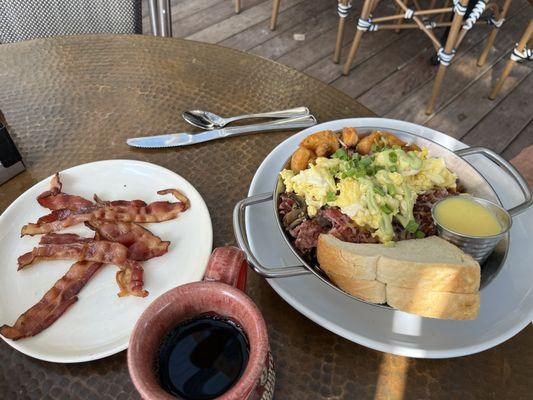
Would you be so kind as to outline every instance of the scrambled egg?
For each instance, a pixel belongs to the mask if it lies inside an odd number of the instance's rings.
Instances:
[[[340,157],[332,156],[332,158],[318,157],[314,164],[296,174],[291,170],[282,170],[281,175],[287,192],[293,192],[306,200],[309,216],[314,217],[320,208],[326,206],[339,207],[342,212],[350,217],[357,225],[372,229],[374,236],[384,243],[391,241],[394,235],[392,224],[394,217],[407,229],[417,229],[413,214],[413,207],[418,194],[434,187],[455,188],[457,176],[449,170],[442,158],[427,158],[427,149],[406,152],[398,148],[382,150],[371,157],[355,155],[351,159],[345,154]]]

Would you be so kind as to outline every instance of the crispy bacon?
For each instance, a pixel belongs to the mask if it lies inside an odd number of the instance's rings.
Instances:
[[[119,243],[107,241],[92,241],[88,242],[76,242],[60,244],[44,244],[34,248],[32,251],[24,254],[18,258],[19,270],[24,268],[39,260],[53,260],[60,259],[65,260],[90,261],[104,263],[109,263],[117,265],[121,270],[117,272],[116,279],[120,289],[119,296],[133,295],[135,296],[144,297],[148,295],[147,291],[143,289],[143,268],[138,262],[127,258],[128,250],[125,246]]]
[[[62,244],[77,243],[81,243],[85,242],[86,243],[96,240],[92,238],[83,238],[76,234],[66,233],[59,234],[57,233],[50,233],[52,234],[43,235],[38,243],[41,245],[51,244],[55,244],[59,245]]]
[[[35,224],[31,223],[22,228],[21,235],[32,235],[54,232],[73,225],[91,220],[97,220],[144,223],[161,222],[177,218],[179,215],[190,207],[189,199],[176,189],[167,189],[156,192],[161,195],[172,194],[179,202],[158,201],[148,204],[139,200],[127,201],[122,200],[109,202],[103,201],[96,197],[97,204],[78,210],[63,209],[49,215],[40,218]]]
[[[15,340],[36,335],[56,321],[69,307],[77,301],[77,295],[103,263],[87,261],[79,261],[71,266],[69,270],[43,297],[40,301],[19,317],[13,326],[4,325],[0,330],[0,334],[10,339]],[[166,254],[170,242],[162,240],[144,228],[134,223],[116,223],[104,221],[90,221],[85,224],[95,231],[95,238],[86,238],[70,233],[53,233],[42,236],[39,245],[60,245],[78,243],[89,243],[101,238],[120,243],[128,248],[128,258],[135,260],[145,260]],[[127,269],[117,275],[117,281],[122,289],[129,287],[129,283],[133,278],[131,269]]]
[[[40,301],[29,309],[18,318],[13,326],[3,325],[0,329],[0,334],[7,338],[14,340],[34,336],[50,326],[73,304],[78,300],[77,295],[80,291],[100,268],[104,264],[97,262],[81,261],[72,265],[69,270],[62,278],[57,281],[51,289],[47,291]]]
[[[94,220],[85,222],[85,225],[96,232],[102,239],[120,243],[128,248],[128,258],[133,260],[142,261],[161,256],[168,252],[169,241],[163,241],[158,237],[146,229],[137,224],[128,222],[114,222]]]
[[[51,210],[62,210],[60,209],[78,210],[92,205],[92,202],[80,196],[66,194],[61,192],[62,188],[62,184],[59,177],[59,173],[56,173],[50,183],[50,190],[44,192],[36,198],[40,205]]]

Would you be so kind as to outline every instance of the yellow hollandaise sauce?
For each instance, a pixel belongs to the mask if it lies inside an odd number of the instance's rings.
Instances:
[[[447,229],[457,233],[472,236],[491,236],[496,235],[502,232],[502,226],[494,214],[487,208],[481,204],[467,197],[459,196],[448,198],[439,203],[434,210],[434,216],[440,225]]]

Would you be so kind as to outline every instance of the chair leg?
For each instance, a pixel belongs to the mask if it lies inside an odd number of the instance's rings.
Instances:
[[[338,8],[339,20],[336,41],[335,49],[333,59],[333,63],[339,63],[340,59],[344,36],[345,25],[346,19],[348,15],[351,8],[351,0],[338,0]]]
[[[477,62],[478,67],[483,66],[488,56],[490,50],[493,46],[495,39],[500,27],[495,25],[492,30],[488,37],[485,45],[479,58]],[[511,4],[511,0],[505,0],[501,13],[499,17],[499,21],[503,21],[505,19]]]
[[[240,13],[241,9],[241,0],[235,0],[235,13],[238,14]]]
[[[398,5],[396,7],[396,14],[400,14],[402,12],[402,8]],[[399,25],[403,24],[404,18],[398,18],[400,19],[396,20],[396,24],[400,24]],[[403,3],[406,5],[404,6],[408,6],[408,4],[409,0],[405,0]],[[395,29],[395,33],[400,33],[400,28],[396,28],[398,29]]]
[[[270,26],[270,30],[275,30],[276,28],[279,11],[280,5],[280,1],[282,0],[273,0],[272,14],[271,19]]]
[[[453,57],[459,31],[461,29],[464,12],[468,3],[468,0],[459,0],[459,6],[463,8],[462,12],[455,11],[449,34],[444,47],[440,49],[439,54],[440,63],[433,87],[431,96],[425,111],[426,115],[432,114],[434,110],[436,100],[440,92],[446,70]]]
[[[516,61],[512,55],[511,58],[507,63],[502,73],[495,86],[489,95],[489,99],[494,100],[500,91],[516,62]],[[526,30],[518,43],[515,48],[519,53],[523,52],[532,36],[533,36],[533,20],[530,21]]]
[[[362,21],[367,21],[370,15],[372,8],[373,4],[373,0],[364,0],[363,6],[356,31],[354,37],[346,63],[344,65],[343,71],[343,75],[348,75],[362,38],[362,34],[367,30],[359,24]]]

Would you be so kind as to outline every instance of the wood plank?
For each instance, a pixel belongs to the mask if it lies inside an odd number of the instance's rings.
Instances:
[[[463,91],[485,73],[490,70],[495,63],[505,56],[505,52],[511,49],[520,33],[523,29],[529,18],[528,13],[520,13],[516,17],[510,20],[505,24],[505,28],[500,31],[497,38],[498,51],[491,51],[484,66],[479,68],[476,63],[481,49],[475,48],[465,54],[459,59],[451,64],[446,74],[440,95],[439,95],[435,111],[437,113],[447,105],[462,94]],[[425,113],[425,107],[431,93],[433,86],[433,80],[431,80],[411,94],[390,111],[385,114],[387,117],[405,120],[422,124],[427,123],[434,115],[427,116]]]
[[[533,121],[531,121],[519,134],[505,149],[502,153],[503,157],[510,160],[520,153],[523,149],[529,146],[533,145]]]
[[[428,47],[425,51],[410,60],[403,66],[384,80],[370,89],[356,100],[360,102],[372,110],[379,115],[384,115],[406,98],[415,90],[434,79],[437,69],[430,64],[429,60],[436,53],[432,47]],[[454,60],[456,62],[472,49],[476,47],[476,53],[483,46],[486,39],[491,31],[482,25],[472,30],[466,35]],[[525,0],[515,0],[512,4],[508,15],[507,22],[519,13],[523,11],[525,7],[529,7]],[[439,38],[441,32],[437,31]],[[382,95],[387,92],[387,96]]]
[[[523,64],[516,65],[511,76],[508,77],[505,87],[502,90],[499,99],[493,101],[488,99],[488,95],[495,81],[500,75],[507,61],[507,56],[498,62],[492,69],[488,71],[462,92],[460,96],[450,103],[430,120],[426,125],[441,131],[460,140],[470,129],[472,129],[478,121],[486,115],[493,109],[522,81],[531,73],[531,69],[527,66]],[[491,135],[496,134],[491,129]],[[531,109],[526,111],[531,113]],[[496,113],[495,117],[499,117]]]
[[[326,65],[332,64],[332,55],[334,51],[334,47],[338,28],[336,24],[333,28],[319,36],[311,40],[308,39],[296,48],[280,57],[277,61],[283,64],[301,71],[323,60],[327,60]],[[350,18],[346,21],[345,28],[345,32],[343,44],[351,43],[355,29],[356,23]]]
[[[346,78],[356,79],[351,76],[354,70],[374,56],[394,45],[403,41],[408,41],[414,36],[414,31],[397,34],[391,31],[377,31],[366,35],[361,42],[357,55],[354,61],[350,75]],[[308,74],[327,83],[331,83],[342,76],[342,66],[345,59],[341,60],[341,64],[334,64],[331,60],[332,51],[328,56],[322,59],[304,70]],[[353,38],[353,33],[348,44],[344,46],[342,54],[346,57]],[[334,46],[333,42],[330,46]]]
[[[234,35],[260,22],[269,20],[271,7],[271,1],[264,1],[258,4],[257,3],[252,7],[248,7],[239,14],[231,16],[196,33],[188,36],[189,39],[194,40],[211,43],[217,43]],[[280,11],[288,9],[306,0],[282,0],[280,7]],[[246,0],[251,3],[255,0]]]
[[[346,76],[342,76],[334,81],[332,85],[353,97],[356,98],[392,74],[402,64],[426,50],[431,44],[423,33],[414,31],[409,40],[398,40],[351,71],[350,75]],[[391,32],[392,36],[397,34]]]
[[[306,40],[312,40],[322,35],[333,28],[338,23],[338,15],[329,8],[320,13],[312,16],[302,23],[292,27],[279,35],[250,50],[251,53],[272,59],[276,59],[288,52],[299,47],[302,42],[294,40],[293,35],[297,33],[305,35]]]
[[[354,35],[358,17],[360,13],[360,4],[357,2],[351,15],[353,19],[349,18],[347,22],[347,32],[345,35],[344,45],[342,49],[342,56],[341,63],[338,65],[331,62],[335,40],[331,38],[331,43],[326,50],[323,46],[320,54],[322,58],[312,65],[307,66],[303,71],[308,74],[327,83],[330,83],[342,76],[342,66],[349,51]],[[412,31],[408,32],[404,31],[399,34],[389,31],[378,31],[364,36],[356,57],[351,67],[352,71],[370,57],[387,47],[391,43],[401,39],[408,40],[414,32]],[[376,14],[386,13],[390,14],[395,12],[395,6],[390,2],[383,2],[379,4]],[[280,59],[279,62],[285,62]]]
[[[527,77],[504,98],[500,95],[495,101],[500,100],[498,104],[467,133],[461,140],[470,145],[483,146],[491,148],[497,152],[502,152],[513,140],[529,123],[533,117],[533,81],[533,73],[530,72]],[[504,86],[512,85],[512,82],[506,82]],[[494,77],[490,83],[494,85]]]
[[[225,46],[244,51],[253,48],[305,21],[320,13],[326,9],[332,6],[325,1],[306,1],[298,5],[290,8],[279,13],[277,28],[274,32],[269,29],[269,24],[262,21],[261,22],[230,37],[218,43]]]
[[[234,9],[234,2],[229,0],[223,0],[219,2],[218,1],[209,7],[208,11],[196,13],[187,17],[177,20],[173,20],[173,35],[176,37],[187,37],[236,16],[238,17],[244,15],[245,11],[238,15],[235,14]],[[248,10],[261,3],[271,3],[266,0],[246,0],[247,5],[246,8]]]

